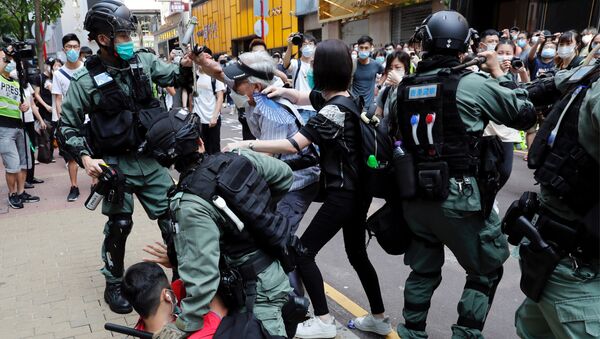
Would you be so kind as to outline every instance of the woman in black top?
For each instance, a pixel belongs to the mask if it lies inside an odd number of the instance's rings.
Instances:
[[[388,318],[384,316],[384,308],[377,275],[368,257],[365,244],[366,240],[365,221],[369,203],[364,197],[360,189],[358,173],[359,135],[357,118],[342,107],[326,103],[336,96],[350,96],[347,90],[350,82],[352,70],[352,62],[349,49],[342,41],[333,39],[324,41],[318,45],[315,53],[313,66],[315,87],[320,90],[305,93],[290,89],[269,87],[265,91],[271,96],[282,96],[299,105],[311,104],[318,112],[293,138],[278,140],[247,140],[227,145],[227,149],[245,148],[268,153],[295,153],[312,143],[318,144],[321,154],[321,168],[325,183],[325,201],[300,239],[307,250],[307,254],[296,258],[297,267],[313,305],[315,317],[298,326],[296,336],[300,338],[333,338],[336,334],[335,324],[328,310],[321,272],[315,263],[315,257],[322,247],[330,241],[341,228],[343,232],[345,250],[351,264],[357,273],[369,300],[372,315],[353,319],[357,328],[385,335],[392,331]]]

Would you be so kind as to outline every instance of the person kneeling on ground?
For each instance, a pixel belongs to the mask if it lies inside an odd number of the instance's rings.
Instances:
[[[183,282],[179,279],[170,284],[166,275],[163,270],[158,264],[151,262],[140,262],[129,267],[124,275],[122,291],[123,295],[131,304],[140,317],[134,329],[155,333],[168,324],[176,320],[179,312],[179,301],[186,296]],[[227,310],[219,298],[215,297],[210,304],[210,311],[202,317],[204,325],[202,329],[190,335],[189,339],[209,339],[213,337],[221,321],[222,317],[226,315]]]

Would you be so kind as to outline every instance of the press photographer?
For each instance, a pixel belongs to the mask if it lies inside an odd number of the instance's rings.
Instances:
[[[27,169],[31,167],[33,161],[28,151],[29,140],[24,130],[23,113],[29,110],[29,104],[24,101],[24,84],[26,84],[26,74],[20,61],[33,58],[33,50],[27,48],[27,44],[23,42],[15,42],[5,38],[4,42],[11,43],[0,51],[0,153],[5,169],[5,173],[8,190],[8,202],[10,207],[20,209],[24,207],[23,203],[40,201],[38,197],[32,196],[25,192],[25,182],[27,174]],[[17,70],[19,81],[12,80],[9,74],[16,69]]]

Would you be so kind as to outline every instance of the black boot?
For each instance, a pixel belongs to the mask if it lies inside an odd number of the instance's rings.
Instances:
[[[132,307],[128,301],[122,296],[121,291],[121,283],[108,283],[107,281],[106,286],[104,293],[104,300],[109,306],[112,311],[119,314],[127,314],[132,312]]]

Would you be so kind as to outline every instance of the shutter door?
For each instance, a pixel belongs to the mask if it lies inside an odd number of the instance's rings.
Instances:
[[[416,27],[420,26],[423,20],[432,13],[431,3],[395,8],[392,11],[392,40],[394,43],[403,42],[407,42],[413,35]]]

